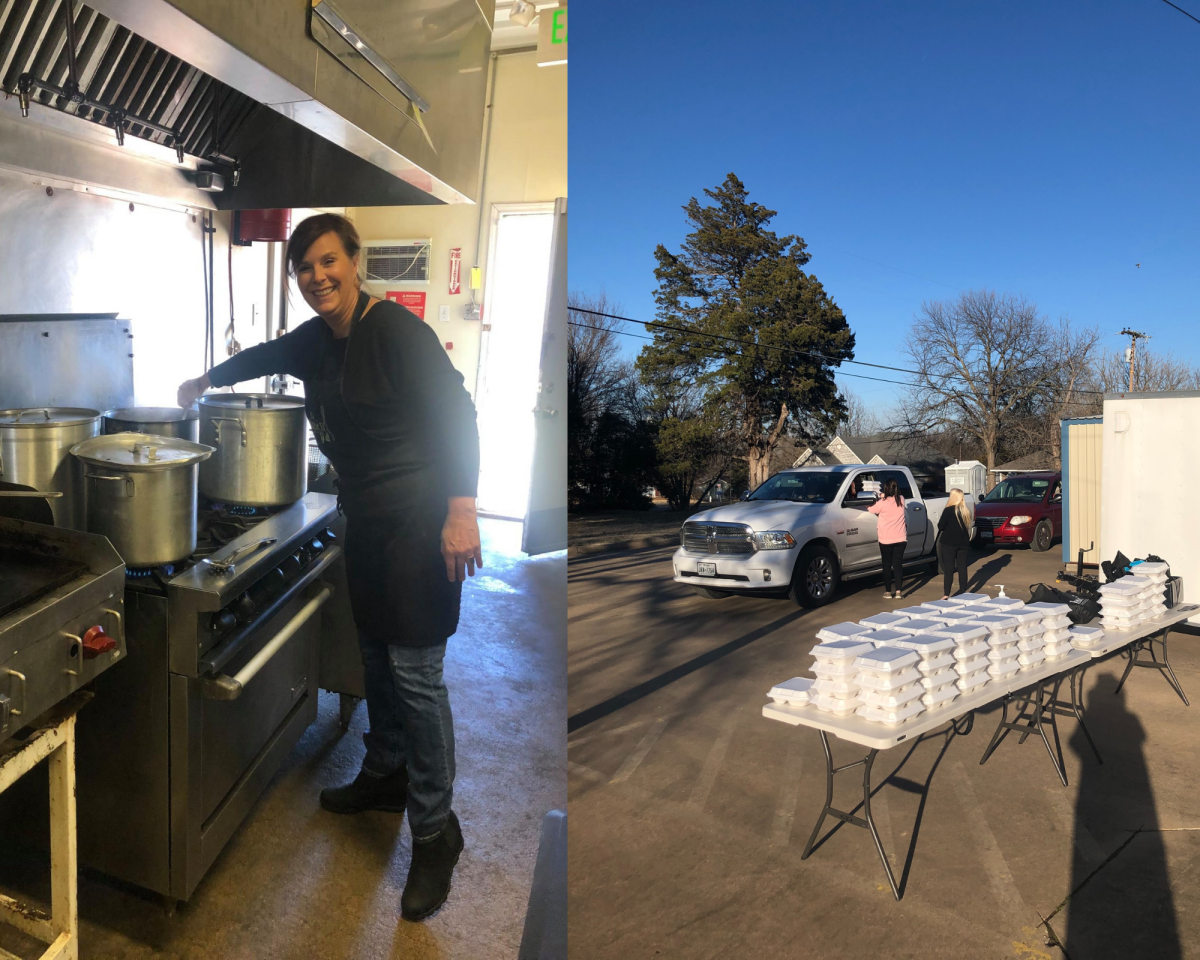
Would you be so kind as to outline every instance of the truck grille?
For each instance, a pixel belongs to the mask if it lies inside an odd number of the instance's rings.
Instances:
[[[983,517],[977,516],[975,519],[976,526],[980,529],[995,529],[1003,525],[1007,521],[1008,517]]]
[[[745,524],[688,522],[683,525],[681,536],[681,544],[688,553],[728,555],[748,555],[757,552],[751,529]]]

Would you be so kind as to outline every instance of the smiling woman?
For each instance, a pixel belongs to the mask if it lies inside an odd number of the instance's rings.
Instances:
[[[414,841],[409,876],[400,902],[403,917],[420,921],[444,903],[463,842],[452,804],[455,763],[452,715],[441,670],[448,637],[457,630],[462,581],[482,565],[475,504],[479,465],[479,446],[474,405],[434,332],[422,321],[398,304],[373,298],[359,288],[359,235],[348,218],[324,213],[300,222],[289,241],[286,255],[302,296],[317,315],[281,338],[248,349],[179,387],[178,402],[186,408],[206,390],[276,373],[303,380],[307,417],[318,443],[338,474],[339,503],[347,515],[345,550],[348,592],[362,652],[370,726],[362,770],[351,784],[321,792],[322,807],[346,815],[374,809],[407,811]]]

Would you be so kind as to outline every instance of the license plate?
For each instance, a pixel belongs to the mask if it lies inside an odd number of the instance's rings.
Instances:
[[[980,533],[981,537],[986,538],[992,538],[994,535],[994,531],[990,530],[981,530]]]
[[[716,562],[697,562],[697,572],[698,576],[713,577],[717,575]]]

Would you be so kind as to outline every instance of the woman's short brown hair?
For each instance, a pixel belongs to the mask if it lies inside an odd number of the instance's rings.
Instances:
[[[295,227],[287,243],[286,254],[290,271],[294,277],[307,251],[315,241],[327,233],[333,232],[337,235],[345,252],[351,259],[359,253],[361,246],[359,235],[352,222],[344,216],[330,213],[323,213],[306,218]]]

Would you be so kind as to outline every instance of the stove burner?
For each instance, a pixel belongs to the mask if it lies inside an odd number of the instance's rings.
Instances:
[[[157,577],[161,579],[169,579],[174,575],[177,569],[177,564],[165,564],[157,566],[140,568],[126,567],[126,577],[130,579],[139,580],[147,579],[153,577]]]
[[[258,515],[260,508],[252,506],[235,506],[228,507],[229,513],[235,516],[249,517]]]

